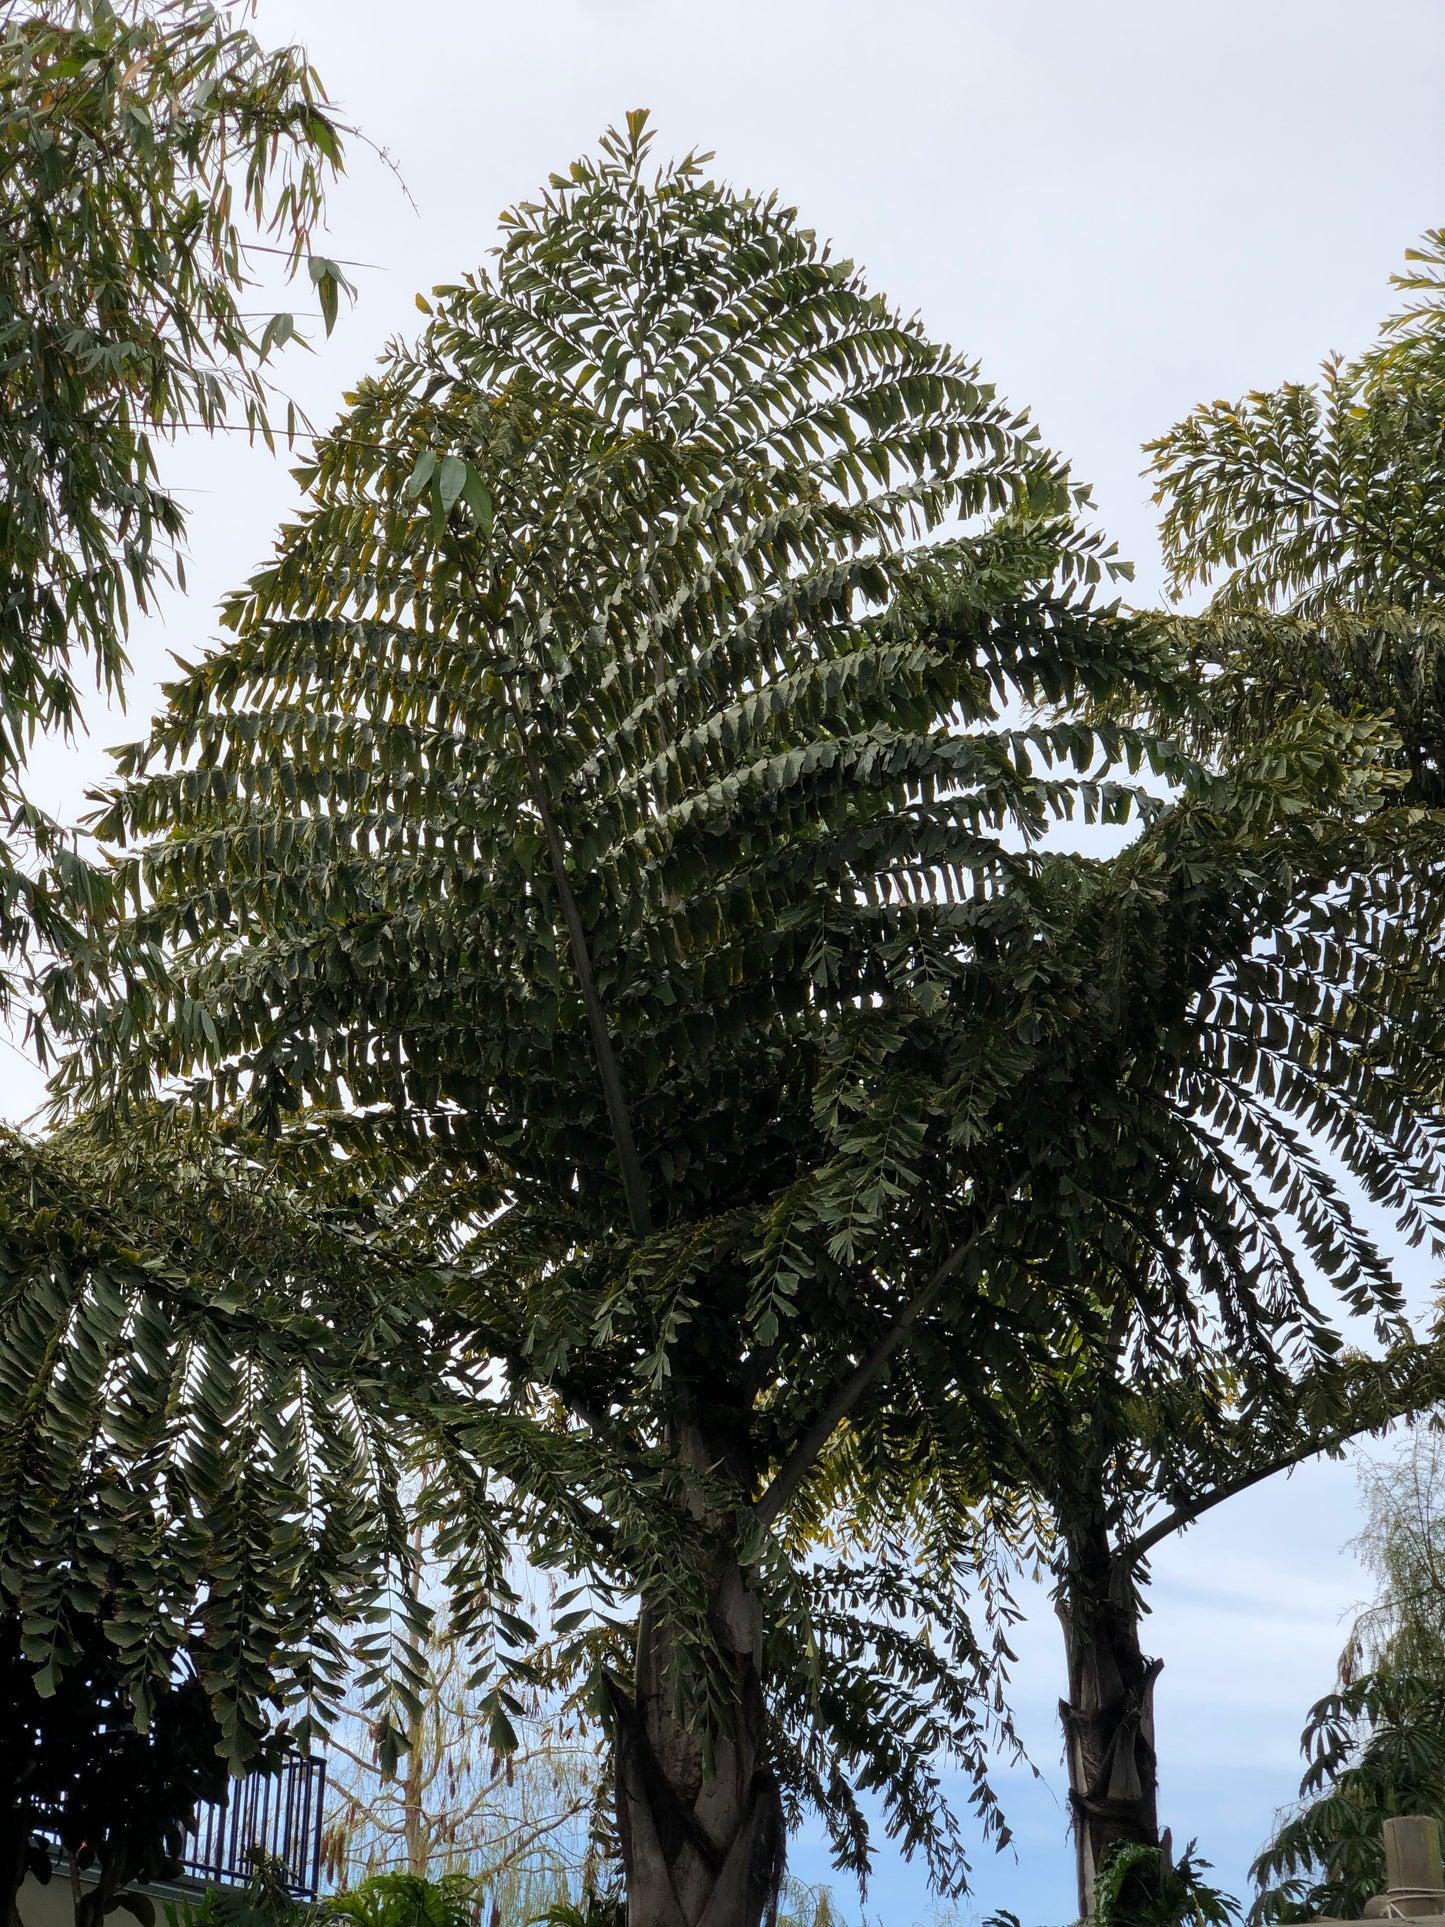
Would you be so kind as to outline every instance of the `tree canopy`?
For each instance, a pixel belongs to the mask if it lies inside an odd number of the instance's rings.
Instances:
[[[1445,231],[1430,231],[1392,282],[1413,299],[1384,325],[1375,344],[1352,360],[1330,359],[1316,384],[1294,383],[1199,407],[1149,446],[1165,552],[1176,587],[1215,586],[1208,614],[1179,623],[1176,639],[1189,669],[1177,685],[1169,726],[1207,745],[1270,727],[1297,702],[1324,699],[1341,709],[1392,715],[1416,799],[1434,809],[1445,799],[1445,686],[1440,645],[1445,475]]]
[[[296,1436],[290,1471],[339,1396],[398,1428],[361,1485],[327,1465],[327,1503],[355,1490],[354,1571],[307,1565],[309,1610],[341,1611],[368,1558],[400,1577],[400,1692],[416,1698],[418,1616],[393,1539],[399,1455],[427,1468],[415,1522],[434,1531],[500,1746],[532,1639],[506,1578],[511,1540],[578,1584],[554,1664],[586,1676],[611,1735],[633,1927],[755,1927],[777,1894],[787,1822],[809,1803],[826,1819],[840,1864],[867,1872],[866,1792],[946,1892],[968,1872],[941,1769],[961,1763],[987,1826],[999,1826],[985,1774],[1009,1612],[996,1567],[1031,1506],[1051,1507],[1077,1598],[1130,1611],[1150,1531],[1250,1450],[1418,1386],[1401,1360],[1343,1366],[1311,1272],[1392,1337],[1399,1301],[1390,1265],[1355,1225],[1334,1166],[1417,1238],[1439,1224],[1437,893],[1432,825],[1399,808],[1390,731],[1310,700],[1205,769],[1130,722],[1181,675],[1156,631],[1096,596],[1118,567],[1063,466],[965,360],[898,315],[781,204],[720,186],[699,156],[654,169],[640,114],[507,217],[495,267],[436,292],[419,342],[394,345],[301,473],[310,501],[226,613],[227,643],[184,671],[98,818],[116,913],[100,952],[77,944],[49,985],[74,1042],[59,1088],[103,1127],[166,1144],[189,1118],[222,1124],[243,1201],[246,1147],[269,1142],[290,1183],[270,1198],[272,1306],[232,1328],[229,1275],[248,1247],[202,1243],[225,1353]],[[295,1494],[264,1452],[245,1461],[257,1540],[295,1530]],[[1092,862],[1045,846],[1057,822],[1147,823],[1120,858]],[[96,1293],[70,1316],[69,1343],[104,1353],[111,1299]],[[192,1480],[218,1445],[213,1397],[182,1455]],[[302,1640],[324,1718],[336,1649]],[[304,1332],[325,1365],[316,1407],[290,1336]],[[402,1259],[406,1244],[446,1259],[444,1279]],[[118,1302],[147,1309],[146,1278],[130,1269]],[[878,1521],[927,1518],[923,1549]],[[1145,772],[1183,786],[1168,806],[1140,787]]]
[[[777,1878],[783,1800],[822,1808],[848,1865],[868,1863],[859,1786],[880,1789],[890,1823],[955,1887],[966,1864],[939,1784],[940,1746],[981,1775],[989,1653],[966,1618],[977,1540],[943,1566],[816,1564],[774,1530],[839,1418],[882,1387],[886,1365],[922,1315],[947,1305],[979,1341],[974,1380],[1009,1366],[1029,1320],[992,1297],[976,1247],[1010,1175],[983,1150],[965,1183],[938,1158],[945,1140],[967,1141],[1016,1045],[1004,1018],[950,1119],[904,1089],[874,1104],[879,1002],[946,999],[966,957],[1001,984],[1030,917],[1031,839],[1060,815],[1124,816],[1132,796],[1107,768],[1162,753],[1135,732],[1009,712],[1104,691],[1154,650],[1090,599],[1109,562],[1059,464],[967,364],[897,316],[780,204],[721,188],[694,156],[651,175],[642,116],[507,220],[496,270],[439,292],[430,327],[365,382],[305,476],[315,499],[226,616],[233,638],[180,681],[99,828],[138,849],[117,859],[117,892],[135,905],[85,1013],[68,1087],[118,1115],[154,1091],[287,1131],[288,1156],[388,1185],[453,1251],[457,1367],[476,1391],[439,1421],[431,1504],[476,1611],[487,1609],[488,1541],[446,1474],[480,1480],[537,1555],[644,1601],[635,1653],[599,1631],[600,1686],[618,1738],[622,1835],[637,1918],[698,1918],[715,1887],[751,1920]]]
[[[1156,737],[1080,715],[1171,674],[1152,629],[1092,603],[1109,561],[1060,465],[966,364],[891,312],[780,205],[719,188],[695,156],[651,176],[642,116],[507,219],[496,269],[440,291],[419,344],[394,348],[304,473],[314,500],[226,615],[232,640],[185,675],[102,819],[130,914],[87,1001],[68,1087],[121,1118],[136,1102],[219,1109],[286,1136],[290,1156],[381,1184],[452,1253],[453,1403],[435,1411],[428,1513],[454,1557],[463,1624],[496,1626],[491,1532],[502,1515],[541,1559],[643,1602],[635,1650],[597,1620],[576,1632],[615,1732],[622,1839],[638,1918],[755,1917],[777,1875],[784,1809],[808,1799],[827,1815],[843,1862],[867,1868],[861,1787],[949,1888],[965,1867],[934,1757],[950,1744],[982,1783],[990,1653],[967,1612],[1029,1465],[1030,1426],[1104,1330],[1142,1362],[1127,1439],[1171,1495],[1292,1361],[1324,1393],[1336,1339],[1294,1243],[1357,1310],[1393,1315],[1395,1282],[1309,1143],[1313,1135],[1416,1237],[1436,1221],[1434,909],[1405,819],[1389,814],[1388,735],[1319,710],[1301,712],[1237,770],[1193,775]],[[818,1558],[807,1546],[832,1497],[879,1518],[906,1438],[934,1512],[928,1560]],[[1103,865],[1037,847],[1051,819],[1159,813],[1126,779],[1145,764],[1190,786],[1130,852]],[[1137,1446],[1140,1404],[1177,1417],[1193,1397],[1192,1431]],[[953,1641],[946,1661],[916,1637],[922,1623]]]

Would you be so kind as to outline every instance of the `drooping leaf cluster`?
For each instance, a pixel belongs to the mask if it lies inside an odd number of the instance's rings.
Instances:
[[[1221,776],[1201,780],[1124,854],[1103,864],[1063,858],[1043,874],[1052,914],[1029,937],[1031,1028],[1014,1040],[1007,1099],[981,1122],[1017,1133],[1016,1187],[991,1220],[989,1264],[1063,1316],[1020,1411],[998,1417],[1056,1511],[1074,1470],[1082,1493],[1110,1454],[1111,1528],[1130,1540],[1152,1507],[1175,1511],[1226,1481],[1358,1426],[1387,1423],[1394,1401],[1431,1402],[1431,1358],[1403,1350],[1378,1366],[1339,1360],[1338,1314],[1376,1320],[1381,1337],[1403,1344],[1400,1291],[1391,1260],[1357,1224],[1356,1187],[1392,1218],[1407,1241],[1440,1237],[1441,1136],[1433,1108],[1442,1072],[1436,833],[1407,811],[1378,812],[1393,785],[1389,737],[1322,712]],[[893,1074],[953,1113],[999,1026],[974,981],[938,1029],[920,1020],[912,1059],[895,1052]],[[948,1375],[968,1337],[931,1324],[916,1332],[894,1378],[917,1376],[916,1421],[937,1409],[929,1374]],[[900,1501],[930,1457],[888,1430],[846,1448],[867,1455],[867,1480]],[[1015,996],[1023,949],[997,980]]]
[[[13,953],[41,934],[76,937],[100,885],[66,850],[57,827],[23,802],[18,781],[27,746],[38,731],[74,729],[80,716],[80,661],[88,657],[103,692],[120,691],[129,610],[148,607],[158,580],[180,572],[185,513],[160,476],[158,446],[186,426],[216,430],[238,406],[245,425],[269,438],[264,361],[292,330],[286,314],[258,330],[242,306],[257,234],[269,235],[289,272],[308,259],[330,326],[341,270],[309,250],[326,175],[341,164],[340,130],[313,71],[297,49],[268,50],[224,8],[177,0],[6,0],[0,14],[0,466],[0,798],[8,833],[0,858],[0,946]]]
[[[13,1631],[42,1698],[56,1693],[102,1637],[117,1694],[140,1729],[165,1699],[179,1663],[189,1668],[213,1710],[221,1754],[238,1768],[252,1759],[269,1724],[285,1713],[302,1741],[339,1698],[349,1665],[360,1667],[382,1703],[411,1691],[421,1625],[400,1484],[408,1469],[407,1392],[414,1381],[427,1393],[426,1274],[377,1222],[302,1207],[272,1168],[214,1154],[207,1160],[100,1152],[72,1133],[37,1146],[10,1135],[0,1145],[0,1622]]]

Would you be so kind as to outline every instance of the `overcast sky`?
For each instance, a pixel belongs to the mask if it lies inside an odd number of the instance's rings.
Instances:
[[[262,35],[303,40],[344,112],[393,160],[409,191],[359,142],[332,203],[330,249],[356,262],[360,301],[313,357],[292,354],[283,377],[319,422],[392,334],[417,327],[414,293],[476,265],[494,243],[498,209],[530,193],[633,107],[651,108],[663,150],[714,149],[717,171],[740,186],[780,190],[892,299],[971,355],[1095,486],[1100,517],[1138,567],[1138,599],[1157,600],[1163,586],[1139,447],[1200,400],[1310,375],[1324,354],[1361,347],[1392,303],[1387,278],[1420,230],[1445,220],[1445,4],[1433,0],[856,0],[259,0]],[[1341,1547],[1356,1528],[1353,1473],[1326,1465],[1239,1501],[1158,1558],[1150,1644],[1167,1659],[1159,1694],[1163,1816],[1181,1843],[1193,1834],[1233,1887],[1297,1779],[1296,1735],[1308,1703],[1329,1686],[1344,1612],[1364,1583]],[[129,717],[99,717],[86,744],[40,751],[32,774],[36,796],[69,817],[107,766],[102,746],[141,732],[169,649],[194,655],[212,634],[211,605],[258,564],[296,493],[284,466],[236,436],[176,451],[170,472],[192,511],[191,593],[136,629]],[[1061,1686],[1057,1628],[1040,1608],[1021,1635],[1020,1707],[1043,1782],[1009,1781],[1020,1857],[979,1860],[979,1907],[1009,1906],[1028,1927],[1073,1916],[1054,1706]],[[892,1927],[929,1917],[921,1880],[885,1854],[868,1910]],[[11,1053],[4,1111],[17,1118],[35,1103],[39,1083]],[[793,1862],[810,1879],[826,1872],[821,1852],[805,1838]]]

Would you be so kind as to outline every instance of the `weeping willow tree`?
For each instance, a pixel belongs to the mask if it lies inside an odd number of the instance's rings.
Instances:
[[[823,1812],[841,1862],[865,1873],[871,1848],[859,1790],[877,1789],[889,1827],[954,1891],[968,1865],[941,1778],[951,1756],[970,1774],[984,1822],[998,1826],[983,1772],[997,1657],[987,1616],[971,1613],[994,1553],[973,1526],[934,1564],[818,1558],[795,1545],[787,1517],[839,1421],[889,1397],[889,1367],[927,1320],[944,1320],[970,1358],[957,1411],[967,1433],[1000,1377],[1028,1369],[1042,1322],[989,1275],[984,1241],[1018,1177],[1012,1145],[976,1128],[1034,1016],[1009,942],[1032,918],[1033,839],[1062,814],[1123,819],[1132,793],[1107,770],[1161,752],[1135,732],[1017,712],[1084,698],[1154,663],[1153,643],[1092,604],[1110,564],[1060,466],[965,361],[898,316],[779,203],[720,187],[696,157],[652,172],[642,115],[506,220],[495,268],[441,291],[419,344],[393,348],[304,472],[312,502],[227,613],[228,643],[184,675],[97,827],[117,847],[116,894],[133,906],[101,979],[75,966],[54,985],[79,1039],[64,1085],[115,1120],[140,1103],[226,1111],[279,1137],[286,1166],[378,1188],[451,1254],[445,1392],[430,1410],[423,1517],[449,1560],[456,1626],[504,1660],[527,1636],[499,1600],[498,1519],[586,1588],[565,1631],[611,1733],[629,1916],[638,1926],[760,1921],[778,1889],[787,1821],[806,1803]],[[875,1102],[876,1069],[894,1047],[874,1011],[959,994],[958,957],[972,958],[1000,1003],[971,1097],[949,1116],[901,1091]],[[493,1674],[491,1716],[506,1746],[510,1687]],[[635,1630],[604,1609],[619,1596],[641,1602]],[[979,1475],[997,1470],[978,1430]]]
[[[454,1877],[488,1913],[508,1922],[534,1921],[549,1906],[579,1903],[605,1885],[614,1871],[615,1847],[606,1816],[604,1753],[596,1723],[573,1699],[540,1683],[528,1689],[512,1722],[518,1744],[499,1750],[484,1695],[469,1678],[472,1668],[463,1645],[444,1619],[433,1625],[423,1643],[419,1692],[405,1720],[402,1757],[390,1774],[383,1767],[375,1720],[355,1694],[326,1736],[328,1813],[321,1859],[329,1880],[344,1890],[379,1873],[401,1871],[430,1880]],[[423,1560],[422,1591],[436,1596],[435,1574]]]
[[[1355,1620],[1339,1662],[1337,1686],[1312,1707],[1300,1744],[1307,1763],[1297,1808],[1286,1816],[1251,1870],[1259,1888],[1250,1916],[1254,1921],[1299,1921],[1329,1909],[1344,1917],[1357,1914],[1387,1886],[1382,1822],[1393,1815],[1445,1814],[1445,1748],[1441,1740],[1445,1685],[1445,1577],[1441,1563],[1445,1453],[1434,1425],[1420,1428],[1387,1457],[1359,1468],[1366,1523],[1354,1545],[1378,1587],[1375,1599]]]

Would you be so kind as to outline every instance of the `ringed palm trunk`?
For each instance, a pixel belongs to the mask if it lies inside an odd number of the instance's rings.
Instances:
[[[676,1636],[644,1597],[637,1632],[634,1698],[613,1685],[615,1798],[626,1885],[628,1927],[755,1927],[773,1915],[784,1864],[785,1826],[779,1789],[768,1762],[767,1716],[759,1669],[762,1628],[758,1605],[734,1552],[731,1521],[699,1513],[699,1539],[720,1549],[709,1562],[708,1579],[711,1627],[729,1663],[732,1690],[726,1730],[708,1735],[679,1702]],[[695,1435],[682,1441],[690,1457],[698,1454]]]
[[[1058,1608],[1065,1635],[1069,1697],[1061,1702],[1081,1918],[1092,1914],[1099,1869],[1113,1847],[1127,1842],[1158,1847],[1157,1780],[1153,1694],[1163,1661],[1145,1657],[1139,1639],[1139,1601],[1130,1563],[1115,1556],[1105,1527],[1096,1526],[1068,1540],[1067,1563]]]

